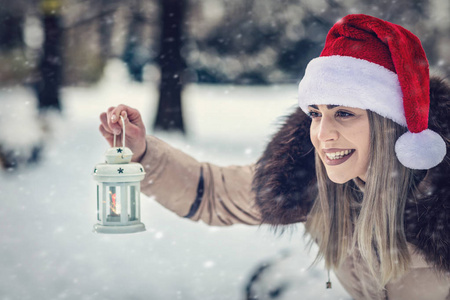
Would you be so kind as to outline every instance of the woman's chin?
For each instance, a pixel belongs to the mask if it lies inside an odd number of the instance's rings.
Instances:
[[[351,180],[352,178],[347,177],[349,176],[344,176],[336,174],[329,174],[327,173],[329,179],[334,183],[339,184],[343,184]]]
[[[344,184],[350,180],[334,180],[330,178],[331,181],[337,184]]]

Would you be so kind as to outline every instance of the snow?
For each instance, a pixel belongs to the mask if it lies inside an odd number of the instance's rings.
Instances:
[[[0,136],[34,143],[45,135],[46,141],[41,161],[37,164],[12,170],[0,171],[0,299],[164,299],[205,300],[246,299],[245,288],[252,275],[262,264],[275,261],[253,286],[259,293],[259,299],[269,299],[271,286],[288,284],[288,290],[276,299],[319,299],[350,299],[333,275],[333,289],[326,290],[327,273],[322,265],[309,269],[315,253],[306,253],[301,226],[293,234],[277,237],[265,226],[257,227],[238,225],[223,228],[213,227],[180,218],[162,207],[151,198],[142,195],[142,221],[148,230],[142,233],[123,235],[105,235],[92,233],[92,227],[96,220],[95,184],[92,178],[93,167],[103,160],[103,154],[108,146],[98,131],[98,115],[110,106],[123,103],[140,109],[149,129],[154,117],[157,98],[156,83],[147,81],[143,84],[130,83],[121,62],[111,61],[102,82],[93,87],[69,87],[62,91],[63,116],[47,115],[46,121],[51,131],[42,132],[33,112],[35,101],[32,93],[22,86],[1,91],[2,118],[8,118],[10,134],[5,134],[3,126]],[[176,135],[156,133],[156,135],[200,160],[223,165],[252,163],[259,157],[271,135],[277,130],[277,118],[290,112],[296,104],[296,85],[252,87],[190,85],[184,91],[184,109],[188,131],[186,138]]]
[[[2,108],[0,112],[0,145],[7,150],[25,151],[29,146],[31,144],[39,143],[42,137],[42,132],[38,130],[29,130],[30,128],[34,129],[38,127],[37,114],[35,107],[35,101],[31,90],[20,88],[5,88],[0,91]],[[13,126],[14,122],[24,119],[26,126]]]

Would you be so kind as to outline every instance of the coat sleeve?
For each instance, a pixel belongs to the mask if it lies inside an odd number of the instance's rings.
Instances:
[[[148,196],[154,196],[156,201],[179,216],[189,218],[195,221],[201,220],[210,225],[224,226],[238,223],[256,225],[261,223],[261,218],[259,210],[255,205],[255,196],[252,190],[252,181],[254,173],[254,165],[221,167],[208,163],[201,163],[188,155],[153,136],[146,136],[147,150],[140,162],[146,170],[146,175],[141,184],[141,191]]]

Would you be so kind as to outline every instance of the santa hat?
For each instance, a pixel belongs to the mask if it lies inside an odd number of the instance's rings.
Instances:
[[[429,169],[439,164],[446,155],[446,145],[441,136],[428,129],[429,101],[429,68],[425,53],[418,38],[407,30],[397,25],[366,15],[348,15],[336,23],[328,33],[323,51],[319,57],[312,60],[306,68],[305,75],[299,84],[299,106],[307,113],[309,105],[339,105],[370,110],[399,124],[407,127],[408,131],[396,141],[395,149],[398,160],[405,166],[412,169]]]

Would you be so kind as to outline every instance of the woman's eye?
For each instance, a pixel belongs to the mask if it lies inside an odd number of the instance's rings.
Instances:
[[[349,112],[343,111],[337,111],[336,113],[336,117],[342,118],[346,118],[354,116],[355,115]]]
[[[313,111],[309,111],[308,114],[309,117],[313,119],[317,117],[320,117],[320,113]]]

